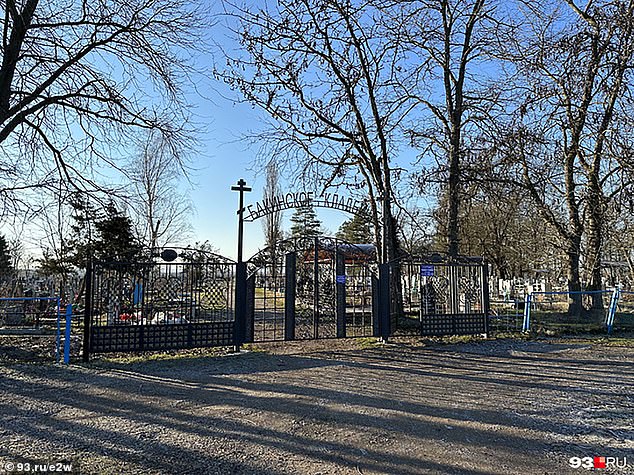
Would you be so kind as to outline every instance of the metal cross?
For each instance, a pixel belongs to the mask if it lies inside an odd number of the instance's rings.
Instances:
[[[241,179],[237,182],[237,186],[232,186],[230,190],[239,192],[239,208],[237,212],[239,217],[238,228],[238,261],[239,263],[243,262],[243,244],[244,204],[244,192],[251,192],[252,188],[246,186],[247,182],[243,179]]]

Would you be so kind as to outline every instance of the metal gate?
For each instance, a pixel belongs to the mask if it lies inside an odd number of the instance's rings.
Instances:
[[[428,256],[403,258],[388,265],[389,269],[389,289],[391,302],[390,321],[392,335],[413,335],[430,336],[488,334],[489,295],[488,288],[488,266],[482,258],[468,257],[461,257],[453,259],[437,254]]]
[[[190,249],[171,249],[163,252],[159,251],[138,262],[94,262],[87,270],[86,308],[84,319],[84,359],[88,359],[90,353],[158,350],[233,345],[235,341],[235,298],[236,264],[227,258],[203,251]]]
[[[212,253],[189,249],[159,251],[138,262],[95,262],[87,268],[84,325],[84,359],[88,360],[90,353],[159,350],[217,346],[239,346],[246,342],[255,342],[371,336],[416,335],[426,336],[488,333],[487,264],[478,258],[444,259],[436,255],[425,258],[403,258],[393,263],[377,265],[374,246],[349,244],[335,238],[291,238],[264,250],[245,263],[237,263]]]
[[[258,253],[248,264],[246,326],[246,341],[273,341],[330,338],[341,338],[349,336],[371,336],[376,334],[376,297],[378,289],[375,267],[374,247],[350,244],[334,238],[319,238],[301,237],[280,242]]]

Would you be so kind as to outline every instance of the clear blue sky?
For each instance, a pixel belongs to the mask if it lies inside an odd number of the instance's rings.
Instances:
[[[263,130],[264,113],[244,103],[238,103],[239,96],[225,85],[209,77],[197,83],[198,94],[190,96],[190,100],[196,105],[195,120],[208,131],[200,137],[201,153],[195,157],[193,165],[197,170],[190,178],[196,185],[190,194],[196,210],[193,222],[195,235],[194,240],[201,241],[207,240],[224,255],[235,259],[237,255],[237,223],[238,193],[229,190],[241,177],[253,188],[253,192],[245,194],[246,205],[260,200],[265,183],[265,171],[254,169],[258,146],[244,139],[248,133]],[[261,220],[250,223],[245,223],[245,246],[244,257],[248,258],[265,246]],[[324,209],[315,209],[327,232],[334,235],[341,223],[351,216],[340,211]],[[212,34],[215,41],[221,42],[223,47],[230,50],[240,47],[227,34],[220,25],[215,25]],[[299,191],[297,184],[287,184],[282,176],[281,191]],[[284,212],[284,229],[288,230],[292,209]],[[213,57],[199,59],[202,66],[212,67]],[[219,54],[216,60],[222,60]]]
[[[193,221],[195,240],[202,241],[209,240],[222,254],[235,259],[237,252],[237,223],[238,193],[229,189],[242,177],[254,190],[245,194],[245,204],[253,203],[261,199],[265,181],[264,171],[254,169],[254,160],[258,151],[258,144],[252,145],[243,138],[249,131],[259,130],[263,121],[263,114],[247,104],[238,104],[221,96],[229,96],[233,93],[220,84],[210,83],[217,90],[208,92],[210,100],[198,98],[198,120],[208,128],[208,132],[201,139],[201,154],[196,157],[193,164],[197,171],[192,174],[192,180],[196,185],[190,194],[196,210]],[[261,220],[245,224],[245,259],[264,247],[264,239]],[[318,216],[329,231],[334,234],[342,222],[350,216],[340,211],[324,209],[316,209]],[[282,181],[281,187],[283,191],[298,191],[298,188]],[[284,229],[289,230],[288,222],[293,210],[287,210],[284,214]]]

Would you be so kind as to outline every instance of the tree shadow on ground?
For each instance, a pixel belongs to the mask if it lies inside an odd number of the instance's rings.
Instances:
[[[562,375],[556,361],[466,357],[461,360],[449,353],[387,351],[380,349],[308,357],[254,353],[218,358],[184,358],[168,361],[99,364],[69,369],[28,365],[11,366],[0,378],[0,389],[6,396],[1,403],[0,439],[18,435],[32,442],[32,446],[54,447],[57,453],[80,453],[85,457],[97,457],[126,470],[134,467],[159,473],[186,473],[206,467],[230,473],[285,473],[324,466],[335,471],[356,470],[362,473],[436,473],[440,474],[529,473],[554,446],[552,440],[587,433],[588,426],[571,421],[559,422],[552,419],[557,403],[541,410],[525,408],[523,398],[509,399],[523,391],[542,392],[557,397],[572,393],[581,400],[589,396],[603,398],[609,391],[583,387],[593,368],[580,368],[577,375]],[[590,453],[605,453],[606,445],[597,443],[583,446]],[[492,466],[512,459],[514,465],[504,471],[491,471]],[[20,457],[6,445],[1,444],[5,457]],[[517,361],[525,361],[520,372]],[[564,466],[557,473],[567,473]]]

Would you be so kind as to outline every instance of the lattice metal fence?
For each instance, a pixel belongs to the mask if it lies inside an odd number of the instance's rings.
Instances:
[[[489,312],[487,266],[480,258],[463,258],[456,260],[450,260],[439,255],[432,255],[425,257],[406,257],[390,264],[389,272],[391,304],[391,333],[395,335],[417,335],[430,336],[476,334],[488,334],[488,316]]]
[[[90,270],[90,300],[87,312],[89,327],[86,336],[91,352],[137,351],[232,345],[234,341],[236,264],[222,256],[183,249],[173,262],[164,261],[158,256],[145,262],[96,262]]]

